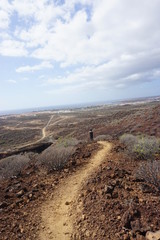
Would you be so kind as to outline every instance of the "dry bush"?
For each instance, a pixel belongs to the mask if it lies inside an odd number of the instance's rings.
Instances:
[[[159,191],[160,191],[160,162],[155,160],[152,161],[144,162],[140,165],[140,166],[135,175],[136,178],[142,180],[143,180],[148,184],[155,188]]]
[[[79,141],[80,140],[75,139],[77,138],[67,137],[62,138],[64,137],[60,137],[58,140],[56,145],[64,147],[74,146],[78,145]]]
[[[18,176],[21,172],[23,168],[29,164],[30,160],[30,158],[26,156],[22,155],[13,155],[15,156],[8,157],[1,160],[0,161],[0,179],[5,178],[13,177],[14,176]]]
[[[159,146],[159,140],[154,137],[151,138],[147,137],[143,137],[139,139],[138,140],[136,144],[135,144],[133,148],[133,152],[136,156],[137,158],[142,159],[153,159],[156,153],[158,153],[160,149]]]
[[[74,152],[74,147],[70,146],[65,147],[63,146],[58,145],[54,146],[52,145],[44,151],[42,153],[39,157],[37,163],[35,164],[42,166],[49,172],[53,171],[54,170],[61,170],[66,164],[71,156]]]
[[[130,153],[135,157],[139,159],[153,159],[156,153],[159,153],[160,149],[160,143],[159,139],[158,139],[154,137],[139,136],[135,136],[130,134],[125,134],[120,137],[121,144],[122,143],[126,145],[129,152]]]
[[[128,147],[130,147],[136,143],[137,141],[137,137],[131,134],[123,134],[120,138],[121,143],[122,143]]]
[[[96,137],[93,139],[96,141],[107,141],[112,140],[112,137],[109,135],[100,135]]]

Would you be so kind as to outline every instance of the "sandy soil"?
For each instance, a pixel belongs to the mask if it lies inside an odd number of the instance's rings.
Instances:
[[[52,200],[45,202],[41,209],[41,215],[42,219],[41,228],[38,239],[49,239],[66,240],[71,239],[74,234],[73,228],[75,217],[77,212],[73,211],[75,205],[84,182],[85,184],[87,179],[105,159],[105,157],[109,152],[111,148],[111,144],[106,142],[99,142],[103,148],[97,152],[95,156],[90,159],[89,163],[81,168],[75,173],[71,175],[60,185],[56,191]]]

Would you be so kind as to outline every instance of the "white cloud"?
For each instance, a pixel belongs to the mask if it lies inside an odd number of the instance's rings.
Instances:
[[[53,68],[53,65],[49,62],[45,61],[37,65],[31,66],[26,66],[20,67],[16,69],[16,72],[20,73],[27,72],[32,72],[37,71],[48,68],[49,69]]]
[[[6,82],[8,82],[12,84],[16,84],[18,82],[16,80],[10,79]]]
[[[0,44],[0,54],[3,56],[9,56],[13,57],[12,56],[16,57],[27,56],[28,54],[28,52],[25,47],[25,44],[22,42],[14,40],[3,40]]]
[[[58,1],[46,0],[14,0],[9,4],[8,0],[3,0],[0,10],[0,26],[4,27],[8,27],[11,20],[14,21],[12,28],[4,34],[1,33],[0,54],[4,56],[27,56],[41,60],[42,64],[24,66],[17,68],[16,72],[31,72],[53,67],[52,62],[56,62],[59,66],[67,71],[69,66],[71,69],[69,73],[62,77],[51,78],[43,84],[64,85],[85,86],[86,88],[92,84],[96,87],[103,88],[107,88],[112,85],[121,88],[127,86],[127,84],[136,84],[140,82],[149,81],[158,78],[158,74],[160,63],[160,27],[159,29],[160,16],[159,12],[160,6],[160,1],[156,0],[152,1],[148,0],[121,0],[114,0],[110,1],[104,0],[67,0],[60,4]],[[16,13],[17,18],[12,18],[14,13]]]
[[[10,17],[12,10],[11,6],[8,1],[9,0],[1,0],[0,7],[0,29],[7,29],[10,23]]]

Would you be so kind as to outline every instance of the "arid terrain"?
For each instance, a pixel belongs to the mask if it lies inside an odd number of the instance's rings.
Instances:
[[[121,239],[128,240],[135,239],[139,240],[152,239],[154,233],[158,236],[160,228],[160,163],[160,101],[150,101],[137,103],[133,102],[116,105],[107,105],[77,109],[71,109],[67,111],[52,111],[36,112],[18,115],[0,116],[0,123],[0,239],[4,240],[29,239],[41,239],[74,240],[83,239],[100,240],[106,239],[117,240]],[[94,141],[89,140],[89,129],[93,129]],[[121,139],[122,134],[126,137]],[[144,142],[146,148],[144,153]]]

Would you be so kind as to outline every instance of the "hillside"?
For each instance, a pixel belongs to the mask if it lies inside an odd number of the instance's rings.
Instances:
[[[127,239],[150,239],[154,232],[160,230],[160,223],[159,190],[158,185],[148,182],[147,178],[137,178],[140,167],[149,166],[146,174],[152,181],[152,177],[156,177],[159,185],[159,175],[154,174],[159,168],[160,153],[158,148],[151,154],[140,154],[131,148],[135,143],[130,144],[130,147],[118,138],[124,134],[129,133],[129,140],[140,141],[146,139],[155,146],[157,140],[160,136],[160,104],[156,102],[150,103],[134,104],[119,106],[101,106],[94,108],[84,109],[63,113],[52,112],[31,114],[23,116],[19,115],[0,118],[1,126],[0,133],[1,143],[1,153],[10,154],[0,161],[0,233],[1,239],[98,239]],[[89,142],[88,130],[93,129],[95,141]],[[38,129],[39,133],[33,131],[34,137],[30,135],[29,127]],[[13,136],[14,145],[8,136]],[[152,168],[150,158],[155,164]],[[23,134],[14,135],[15,131]],[[24,135],[29,137],[25,140]],[[25,135],[23,131],[25,127]]]

